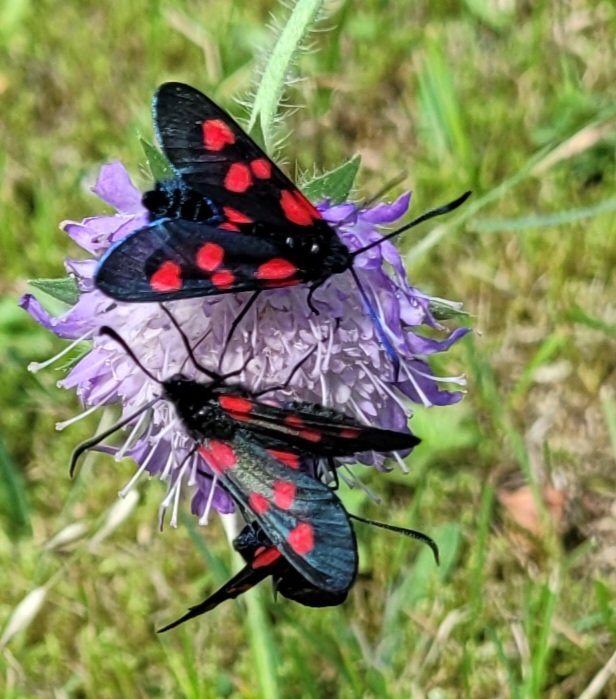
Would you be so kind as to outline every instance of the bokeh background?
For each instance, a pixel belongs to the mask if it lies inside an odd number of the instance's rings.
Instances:
[[[54,387],[63,374],[61,363],[33,376],[25,366],[58,352],[63,343],[41,329],[16,304],[29,278],[63,276],[62,259],[78,251],[58,229],[59,222],[105,211],[89,191],[101,163],[121,158],[140,187],[149,186],[138,135],[152,138],[149,99],[157,84],[174,78],[196,85],[241,117],[236,98],[247,96],[272,38],[272,13],[282,23],[288,10],[270,0],[133,1],[126,3],[3,0],[0,4],[0,241],[0,471],[0,692],[3,697],[431,697],[616,697],[616,380],[616,197],[615,7],[612,2],[484,0],[454,2],[343,0],[329,4],[299,63],[287,101],[303,107],[285,115],[283,154],[291,174],[332,168],[355,153],[363,155],[357,197],[368,196],[401,171],[408,177],[392,194],[412,187],[417,212],[472,188],[474,198],[447,225],[414,231],[401,241],[412,282],[434,295],[464,301],[476,331],[440,361],[440,372],[468,374],[468,397],[457,407],[417,412],[412,425],[425,441],[410,459],[411,475],[364,476],[382,504],[348,492],[346,503],[365,515],[425,530],[439,542],[444,560],[439,569],[419,544],[360,527],[361,575],[347,603],[338,609],[312,610],[274,599],[266,585],[248,601],[229,602],[207,616],[159,638],[153,631],[226,580],[233,564],[220,522],[198,531],[188,518],[178,530],[156,531],[156,512],[164,487],[157,481],[143,482],[139,498],[118,512],[117,492],[133,472],[132,464],[93,456],[75,483],[68,479],[67,460],[74,445],[100,427],[97,414],[58,434],[53,425],[79,412],[75,397]]]

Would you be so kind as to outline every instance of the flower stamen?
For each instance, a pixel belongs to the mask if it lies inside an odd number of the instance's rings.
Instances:
[[[218,479],[218,475],[215,473],[211,482],[207,500],[203,513],[199,519],[199,525],[207,525],[209,522],[209,514],[211,510],[213,500],[215,491],[217,486]]]
[[[63,357],[81,343],[91,338],[94,334],[96,329],[91,329],[83,335],[70,343],[58,353],[49,359],[43,362],[30,362],[27,367],[28,371],[35,373],[50,366]]]
[[[56,423],[55,427],[57,431],[62,431],[67,427],[87,417],[93,413],[101,407],[101,404],[97,403],[76,416],[65,421],[60,422]]]

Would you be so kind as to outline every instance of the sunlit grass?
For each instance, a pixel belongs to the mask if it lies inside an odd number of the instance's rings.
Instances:
[[[97,416],[58,434],[53,425],[80,411],[74,398],[54,387],[63,374],[54,367],[33,376],[24,370],[30,361],[43,360],[63,346],[14,306],[27,278],[63,276],[62,259],[78,252],[57,228],[59,221],[99,213],[103,207],[87,190],[102,162],[121,158],[140,186],[148,183],[139,136],[151,138],[149,96],[162,81],[176,78],[194,84],[240,115],[235,98],[248,96],[272,35],[267,26],[274,2],[191,2],[114,4],[11,1],[0,8],[0,91],[2,95],[0,334],[2,521],[0,536],[0,627],[2,631],[21,600],[38,587],[46,591],[37,615],[3,647],[0,686],[5,697],[297,697],[616,697],[613,654],[616,647],[614,477],[615,444],[614,351],[616,285],[614,45],[616,14],[609,3],[549,6],[482,3],[340,2],[312,38],[314,50],[302,55],[288,102],[306,107],[287,116],[283,157],[301,172],[332,169],[359,151],[362,197],[404,171],[418,212],[473,188],[473,197],[450,225],[414,231],[401,242],[413,281],[435,295],[464,300],[477,331],[441,363],[446,373],[468,372],[469,394],[462,406],[418,412],[413,425],[425,441],[412,457],[410,475],[365,476],[384,503],[379,506],[352,492],[345,501],[364,514],[429,532],[442,548],[441,568],[420,545],[357,526],[362,561],[359,581],[344,607],[318,611],[272,599],[265,585],[255,598],[226,604],[198,621],[159,637],[153,632],[223,581],[231,570],[228,547],[217,522],[206,530],[185,526],[159,534],[155,525],[162,484],[144,482],[139,503],[101,542],[100,530],[133,466],[100,456],[90,458],[76,482],[68,480],[67,461],[74,445],[97,429]],[[527,482],[540,535],[526,535],[503,504],[502,492],[514,492]],[[565,494],[567,505],[555,514],[543,501],[546,482]],[[45,543],[64,530],[68,540],[46,549]]]

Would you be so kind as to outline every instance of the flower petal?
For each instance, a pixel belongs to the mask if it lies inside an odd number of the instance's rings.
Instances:
[[[133,184],[127,171],[120,161],[114,161],[105,165],[101,169],[96,183],[91,190],[101,199],[121,213],[136,214],[144,212],[142,204],[142,194]]]

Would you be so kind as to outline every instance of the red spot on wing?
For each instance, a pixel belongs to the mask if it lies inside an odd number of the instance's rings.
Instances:
[[[264,158],[254,159],[250,164],[250,167],[255,177],[259,179],[269,179],[271,176],[272,167],[270,161]]]
[[[307,226],[312,225],[314,219],[321,218],[320,214],[314,206],[298,191],[282,190],[280,198],[280,204],[283,211],[288,220],[298,225]]]
[[[239,227],[236,225],[232,223],[228,222],[224,222],[219,224],[218,228],[222,229],[236,232],[240,231]]]
[[[362,430],[358,428],[346,427],[341,429],[340,436],[346,439],[356,439],[362,434]]]
[[[295,499],[296,487],[292,482],[286,481],[276,481],[273,486],[273,497],[275,505],[281,509],[288,510],[292,505]]]
[[[152,274],[149,281],[151,288],[155,291],[162,292],[178,290],[182,288],[181,267],[176,263],[168,260],[162,263],[160,267]]]
[[[227,190],[232,192],[241,193],[245,192],[253,184],[253,178],[249,167],[243,163],[233,163],[228,170],[224,180],[224,185]]]
[[[218,397],[218,401],[221,407],[225,410],[236,413],[249,414],[253,408],[253,403],[249,400],[238,396],[222,395]]]
[[[287,540],[292,549],[299,555],[305,555],[314,549],[314,531],[313,526],[306,522],[302,522],[295,527],[288,535]]]
[[[252,420],[251,419],[249,415],[244,413],[229,412],[229,416],[236,422],[248,423]]]
[[[206,149],[213,151],[220,151],[228,144],[233,144],[235,141],[235,137],[229,126],[223,121],[219,119],[211,119],[202,123],[203,142]]]
[[[269,508],[270,504],[268,500],[262,494],[255,492],[251,492],[248,499],[250,509],[256,514],[264,514]]]
[[[218,244],[207,242],[198,249],[196,257],[196,263],[199,268],[207,272],[212,272],[220,266],[224,257],[224,249]]]
[[[299,469],[300,465],[300,458],[297,454],[280,450],[273,449],[269,449],[268,452],[271,456],[280,461],[289,468],[294,469]]]
[[[225,216],[230,222],[240,224],[247,224],[253,222],[252,218],[237,210],[232,207],[228,206],[223,206],[223,212]]]
[[[221,474],[226,470],[233,468],[236,465],[237,461],[234,449],[229,444],[215,440],[210,440],[207,446],[202,446],[198,448],[198,452],[205,460],[214,472]]]
[[[298,431],[298,435],[303,439],[307,441],[313,442],[315,443],[321,441],[322,437],[322,433],[318,431],[314,430],[307,429],[305,430]]]
[[[276,561],[280,558],[282,554],[275,547],[271,547],[264,550],[256,556],[251,565],[253,569],[256,569],[272,565]]]
[[[304,429],[305,421],[297,416],[291,415],[284,418],[284,422],[290,427],[298,428],[297,435],[304,440],[312,442],[319,442],[322,438],[322,433],[316,430]]]
[[[273,281],[285,280],[294,276],[298,270],[296,266],[290,262],[282,258],[274,258],[260,265],[257,269],[255,275],[256,278],[262,280],[275,280]]]
[[[212,274],[210,279],[213,285],[219,288],[228,288],[232,286],[235,279],[235,275],[229,270],[222,270]]]

